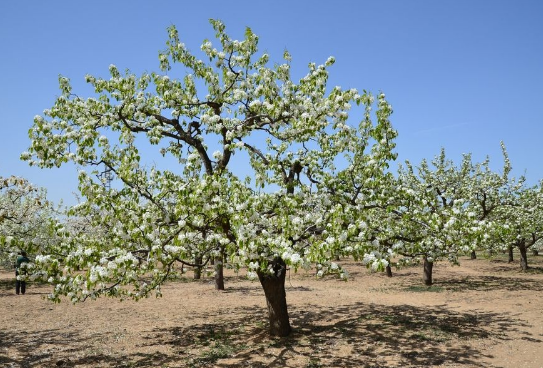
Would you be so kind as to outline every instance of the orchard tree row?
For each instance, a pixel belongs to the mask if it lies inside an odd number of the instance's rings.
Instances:
[[[53,107],[36,117],[30,131],[31,147],[21,157],[32,165],[50,169],[73,161],[80,169],[78,175],[82,201],[57,221],[42,196],[20,179],[5,179],[0,204],[0,239],[4,253],[19,248],[35,254],[30,273],[54,285],[51,299],[58,301],[65,295],[74,303],[103,295],[137,299],[160,293],[160,286],[186,266],[201,269],[214,262],[217,289],[224,288],[222,265],[247,269],[248,277],[260,280],[267,300],[271,335],[286,336],[291,332],[284,283],[287,269],[316,269],[318,276],[334,273],[346,279],[347,275],[334,260],[339,256],[352,256],[374,269],[390,271],[391,265],[422,261],[425,284],[432,284],[432,265],[441,259],[456,263],[459,256],[484,249],[496,251],[510,247],[519,247],[523,267],[527,267],[526,249],[537,243],[541,234],[541,186],[527,188],[523,180],[509,178],[511,167],[504,147],[504,170],[493,172],[488,160],[477,164],[466,154],[458,167],[443,152],[432,161],[415,166],[407,162],[394,174],[388,166],[396,157],[394,141],[397,135],[389,120],[392,110],[383,93],[374,96],[367,92],[328,86],[328,70],[334,63],[332,56],[321,65],[310,63],[307,74],[296,81],[291,78],[291,55],[285,51],[282,62],[273,64],[268,54],[257,52],[258,37],[248,28],[242,41],[229,38],[221,21],[211,20],[218,44],[205,40],[201,47],[202,61],[180,41],[175,27],[168,28],[167,48],[159,54],[161,72],[136,75],[110,65],[108,78],[85,76],[96,93],[87,99],[74,94],[67,78],[59,77],[61,93]],[[154,165],[151,150],[163,155],[164,165]],[[22,223],[29,224],[30,233],[19,236],[17,230]],[[24,207],[40,203],[39,210],[30,211],[26,221]],[[46,242],[35,234],[48,234]]]

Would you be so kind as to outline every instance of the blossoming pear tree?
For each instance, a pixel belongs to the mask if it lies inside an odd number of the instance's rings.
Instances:
[[[6,265],[12,264],[18,251],[24,251],[30,254],[39,253],[53,242],[55,238],[55,217],[58,211],[51,202],[47,200],[46,191],[33,185],[23,178],[14,176],[0,178],[0,263]]]
[[[517,248],[520,254],[520,267],[524,272],[529,268],[528,264],[527,251],[531,248],[538,244],[543,237],[543,221],[541,221],[543,214],[543,182],[533,187],[525,187],[523,177],[518,181],[513,181],[511,187],[513,190],[502,191],[502,196],[504,205],[499,207],[493,216],[493,220],[500,225],[493,233],[491,239],[493,243],[492,249],[497,248],[501,250],[509,249],[512,253],[512,249]]]
[[[153,294],[160,295],[160,285],[177,272],[179,264],[200,267],[211,258],[226,259],[233,267],[247,267],[249,277],[260,280],[267,302],[271,335],[286,336],[291,332],[284,285],[287,269],[317,267],[319,274],[342,271],[331,259],[354,228],[347,225],[353,203],[363,209],[366,198],[354,195],[352,203],[334,202],[334,196],[342,193],[350,175],[356,175],[360,191],[366,184],[376,188],[391,154],[395,132],[387,119],[392,111],[383,94],[379,94],[376,112],[371,112],[375,100],[369,93],[327,86],[328,69],[335,61],[331,56],[322,66],[310,62],[308,73],[296,83],[291,77],[291,56],[285,51],[284,62],[270,66],[269,54],[257,54],[258,37],[247,27],[243,41],[231,39],[220,21],[210,20],[219,42],[217,48],[207,39],[201,46],[204,58],[200,59],[181,42],[175,27],[170,27],[166,50],[159,54],[161,72],[138,76],[111,65],[109,79],[87,75],[86,79],[96,93],[87,99],[75,95],[67,78],[59,77],[61,93],[53,107],[36,117],[30,131],[31,147],[21,156],[32,165],[48,168],[72,162],[79,166],[79,188],[84,200],[70,210],[71,215],[86,220],[89,226],[99,231],[61,229],[62,240],[54,245],[54,251],[37,258],[36,266],[55,285],[51,298],[57,301],[63,295],[75,302],[104,295],[138,299]],[[353,104],[361,106],[361,122],[353,124],[348,117]],[[150,163],[149,155],[152,148],[164,156],[164,167]],[[97,176],[104,167],[114,175],[111,185],[105,185]]]
[[[491,235],[501,228],[501,221],[495,221],[497,208],[510,205],[506,193],[515,191],[522,186],[522,182],[516,184],[509,176],[512,169],[505,146],[502,141],[501,145],[504,162],[503,167],[501,172],[493,171],[490,167],[490,160],[488,157],[482,162],[473,165],[471,182],[469,188],[469,200],[468,205],[475,214],[478,221],[485,225],[485,231],[481,232],[479,237],[474,239],[474,246],[470,255],[472,259],[476,259],[476,250],[488,250],[491,254],[496,246],[496,239]]]
[[[424,159],[416,169],[408,160],[405,166],[400,165],[395,183],[389,187],[396,187],[390,194],[385,206],[379,206],[374,209],[374,218],[380,218],[381,227],[372,227],[374,249],[364,254],[363,262],[375,269],[382,270],[389,265],[391,258],[400,258],[399,264],[423,261],[423,280],[426,285],[433,285],[433,263],[439,260],[446,259],[453,263],[457,263],[459,254],[471,251],[475,238],[485,229],[485,223],[477,220],[476,214],[469,206],[473,169],[470,155],[465,155],[459,167],[446,158],[444,149],[440,154],[431,162],[432,168]]]

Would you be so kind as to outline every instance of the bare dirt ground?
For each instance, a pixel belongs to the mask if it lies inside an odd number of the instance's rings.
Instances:
[[[264,295],[259,284],[227,271],[226,292],[216,292],[212,280],[182,280],[165,285],[162,299],[151,298],[138,302],[101,299],[76,305],[68,303],[53,304],[43,299],[48,292],[48,286],[30,284],[26,295],[15,296],[12,271],[0,271],[0,367],[505,367],[543,367],[543,256],[529,258],[533,270],[522,274],[517,263],[509,264],[502,258],[491,260],[462,260],[460,267],[438,262],[434,267],[434,286],[427,288],[422,285],[421,266],[394,271],[394,278],[368,272],[362,265],[346,260],[342,262],[352,277],[347,283],[336,279],[315,280],[313,274],[292,272],[287,280],[287,298],[293,333],[289,338],[270,338],[267,334],[267,319]]]

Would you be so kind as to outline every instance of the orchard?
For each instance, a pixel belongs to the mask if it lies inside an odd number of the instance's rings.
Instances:
[[[286,51],[280,63],[258,50],[258,37],[247,27],[243,41],[231,39],[221,21],[211,20],[217,39],[201,43],[202,60],[189,51],[173,26],[168,29],[167,48],[159,54],[160,71],[136,75],[110,64],[108,77],[85,76],[95,94],[85,99],[72,90],[69,79],[59,76],[60,93],[53,106],[36,117],[29,133],[31,144],[21,159],[41,168],[59,167],[69,162],[78,166],[79,190],[83,199],[60,217],[43,192],[20,178],[0,178],[0,254],[5,260],[21,249],[33,254],[29,277],[51,284],[50,300],[58,302],[65,298],[74,303],[105,296],[135,300],[161,294],[161,286],[192,268],[199,277],[202,270],[213,269],[216,289],[224,289],[223,267],[246,270],[247,277],[260,282],[267,302],[270,335],[287,337],[291,332],[285,287],[287,271],[311,271],[318,277],[334,274],[348,282],[349,275],[336,260],[341,257],[351,257],[375,271],[385,271],[392,276],[392,268],[421,263],[424,285],[433,285],[433,263],[444,260],[457,265],[460,256],[506,251],[514,247],[520,250],[522,270],[528,269],[527,248],[536,249],[543,233],[541,185],[527,188],[523,178],[512,178],[508,154],[502,143],[504,162],[501,172],[491,171],[488,160],[477,164],[466,154],[457,166],[443,151],[430,162],[406,163],[393,172],[389,165],[396,159],[395,140],[397,133],[390,121],[392,109],[384,94],[328,86],[328,77],[335,60],[332,56],[321,64],[309,63],[307,74],[298,80],[291,79],[291,55]],[[144,155],[151,149],[163,157],[165,165],[156,164]]]

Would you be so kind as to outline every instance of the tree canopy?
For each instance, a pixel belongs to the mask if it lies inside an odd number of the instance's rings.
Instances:
[[[38,167],[55,167],[70,161],[80,166],[78,187],[85,200],[70,210],[71,216],[87,219],[89,225],[103,231],[66,231],[52,255],[36,258],[36,266],[48,272],[56,285],[52,299],[66,294],[73,302],[102,294],[139,298],[154,292],[160,295],[160,285],[176,270],[175,263],[199,266],[212,257],[226,256],[230,264],[247,267],[249,277],[258,277],[266,290],[266,280],[284,281],[286,267],[307,268],[316,263],[319,274],[342,271],[331,259],[346,238],[364,231],[363,222],[352,224],[353,215],[375,202],[376,190],[389,160],[396,158],[393,151],[396,134],[389,121],[392,109],[381,92],[375,104],[371,93],[328,86],[328,68],[335,63],[332,56],[322,64],[309,63],[307,74],[298,81],[291,80],[291,55],[285,51],[282,63],[271,66],[269,54],[258,54],[258,37],[247,27],[243,41],[230,39],[221,21],[211,20],[218,42],[217,49],[208,39],[200,46],[205,60],[198,59],[180,40],[175,26],[168,29],[167,49],[159,54],[161,72],[137,76],[128,71],[122,73],[112,64],[109,79],[87,75],[86,80],[94,89],[96,95],[86,98],[74,94],[67,78],[59,77],[61,93],[54,106],[35,118],[30,134],[32,145],[21,157]],[[142,147],[149,144],[178,164],[174,169],[161,169],[142,158]],[[362,116],[355,125],[348,116],[353,104],[362,106]],[[106,185],[96,176],[105,168],[114,175],[112,185]],[[287,334],[290,330],[288,323],[271,329],[273,334]],[[267,293],[271,317],[275,303]]]

